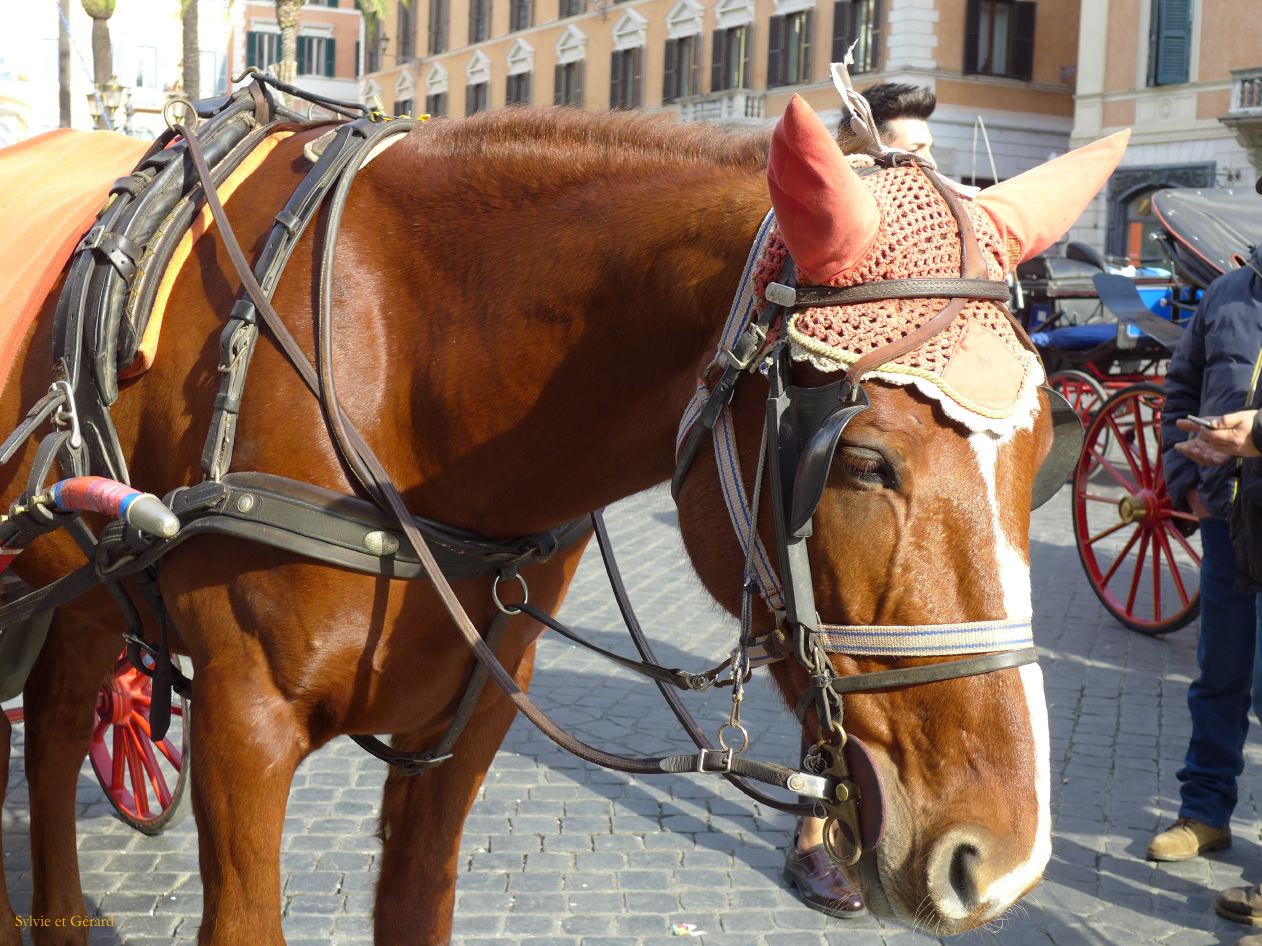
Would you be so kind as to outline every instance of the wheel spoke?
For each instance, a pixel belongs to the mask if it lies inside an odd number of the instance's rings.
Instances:
[[[1106,423],[1115,431],[1119,447],[1137,483],[1143,484],[1143,477],[1138,466],[1137,459],[1127,438],[1122,432],[1112,415],[1106,417]],[[1142,431],[1134,431],[1136,437],[1142,437]]]
[[[1178,530],[1172,527],[1167,524],[1166,528],[1167,534],[1175,539],[1183,548],[1193,560],[1197,569],[1201,567],[1201,556],[1187,540],[1187,538]]]
[[[1087,540],[1089,544],[1093,544],[1106,537],[1115,533],[1128,525],[1134,524],[1123,521],[1119,521],[1118,523],[1091,537]]]
[[[1155,535],[1158,542],[1169,566],[1171,577],[1182,606],[1186,608],[1190,602],[1190,598],[1185,588],[1180,570],[1174,557],[1166,530],[1157,530]]]
[[[150,783],[157,798],[160,813],[170,805],[172,796],[154,750],[152,741],[148,738],[138,739],[138,744],[143,756],[143,764]]]
[[[1142,530],[1136,525],[1135,530],[1108,570],[1104,575],[1100,583],[1100,588],[1106,588],[1114,575],[1141,535]]]
[[[166,758],[171,765],[175,768],[177,772],[182,769],[182,751],[176,747],[168,737],[157,743],[158,749]]]
[[[1098,502],[1116,506],[1119,500],[1116,496],[1110,497],[1097,494],[1083,493],[1079,497],[1086,501]]]
[[[112,761],[109,790],[114,791],[125,787],[125,775],[126,753],[124,732],[122,727],[114,727],[112,735],[113,750],[111,757]]]
[[[1135,601],[1144,566],[1150,536],[1147,531],[1141,529],[1142,536],[1137,554],[1137,562],[1132,577],[1126,606],[1125,610],[1129,613],[1133,613]]]
[[[1162,617],[1161,596],[1161,558],[1158,537],[1160,533],[1159,529],[1153,531],[1153,539],[1151,552],[1153,589],[1153,604],[1154,620],[1160,622]]]
[[[145,787],[144,769],[139,738],[131,729],[125,729],[128,734],[127,745],[128,764],[131,777],[132,790],[135,806],[135,814],[142,818],[147,819],[151,816],[148,803],[148,793]]]
[[[1139,462],[1143,471],[1147,475],[1144,481],[1144,485],[1151,485],[1152,464],[1148,454],[1147,432],[1149,428],[1145,423],[1140,415],[1141,399],[1136,397],[1132,402],[1132,412],[1135,418],[1135,437]]]
[[[1105,458],[1098,448],[1092,447],[1091,454],[1096,460],[1100,467],[1110,474],[1119,485],[1129,493],[1134,493],[1138,492],[1138,486],[1133,482],[1127,479],[1123,475],[1112,462]]]

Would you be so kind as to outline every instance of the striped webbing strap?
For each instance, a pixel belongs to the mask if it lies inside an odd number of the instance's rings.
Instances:
[[[738,456],[730,409],[725,408],[717,419],[713,434],[713,440],[722,494],[738,538],[749,559],[753,576],[769,607],[774,610],[784,607],[781,586],[766,549],[756,530]],[[747,325],[759,311],[761,301],[755,290],[754,269],[774,230],[774,213],[769,211],[759,228],[746,261],[737,293],[732,303],[719,343],[718,355],[734,346]],[[682,415],[676,441],[676,456],[709,399],[711,391],[703,378]]]
[[[1033,646],[1032,620],[1005,620],[996,620],[942,624],[869,626],[820,624],[817,637],[826,652],[862,656],[945,656],[1006,651]]]

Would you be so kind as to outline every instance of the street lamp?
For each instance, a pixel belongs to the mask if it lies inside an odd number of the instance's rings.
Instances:
[[[88,95],[89,109],[95,128],[120,130],[118,124],[119,113],[129,101],[130,97],[127,89],[120,84],[116,76],[111,76],[110,79],[96,87]]]

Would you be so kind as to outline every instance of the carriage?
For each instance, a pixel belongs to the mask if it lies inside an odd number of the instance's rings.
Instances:
[[[1049,381],[1077,408],[1086,428],[1083,454],[1073,476],[1072,513],[1076,546],[1090,586],[1105,608],[1122,624],[1141,633],[1159,635],[1180,629],[1199,615],[1198,581],[1200,557],[1196,518],[1172,507],[1162,476],[1160,429],[1164,368],[1207,285],[1220,274],[1243,264],[1250,247],[1262,236],[1262,202],[1254,193],[1225,189],[1167,189],[1152,194],[1152,207],[1162,228],[1150,236],[1166,260],[1165,267],[1113,267],[1093,249],[1070,242],[1062,256],[1041,256],[1022,265],[1017,272],[1025,298],[1024,317],[1049,369]]]

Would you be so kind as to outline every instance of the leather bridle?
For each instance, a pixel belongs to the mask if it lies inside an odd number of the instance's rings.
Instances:
[[[817,739],[803,761],[803,768],[830,779],[834,795],[819,801],[826,815],[824,839],[834,860],[851,865],[883,834],[879,779],[867,750],[844,727],[844,695],[962,678],[1037,662],[1029,619],[892,627],[833,626],[822,623],[815,600],[807,544],[835,451],[847,426],[871,406],[861,382],[868,373],[915,349],[952,324],[970,299],[999,304],[1008,317],[1009,286],[989,277],[973,224],[954,193],[929,166],[909,155],[893,154],[887,166],[911,164],[919,168],[947,204],[956,220],[961,249],[961,272],[959,278],[893,279],[846,287],[796,286],[790,257],[779,280],[766,286],[765,304],[747,324],[728,327],[740,331],[726,347],[722,343],[710,370],[719,372],[711,384],[703,384],[681,423],[677,464],[671,487],[676,500],[703,441],[712,437],[729,514],[748,563],[742,610],[744,661],[737,661],[737,678],[753,651],[771,659],[794,659],[811,679],[795,708],[804,725],[812,708]],[[786,321],[794,311],[814,306],[857,304],[896,298],[946,298],[940,311],[905,337],[867,352],[845,368],[844,378],[822,387],[794,388]],[[738,380],[756,369],[769,384],[763,440],[752,500],[746,500],[730,418],[730,403]],[[841,676],[831,667],[829,652],[891,656],[969,655],[948,662]],[[1074,414],[1072,424],[1058,424],[1049,472],[1057,487],[1066,480],[1068,458],[1077,459],[1082,429]],[[756,528],[763,467],[769,470],[768,494],[775,528],[778,574],[771,567]],[[751,598],[757,592],[777,619],[776,628],[760,636],[752,631]],[[1031,352],[1034,348],[1015,319],[1017,335]],[[1058,420],[1065,421],[1065,406],[1057,405]]]

